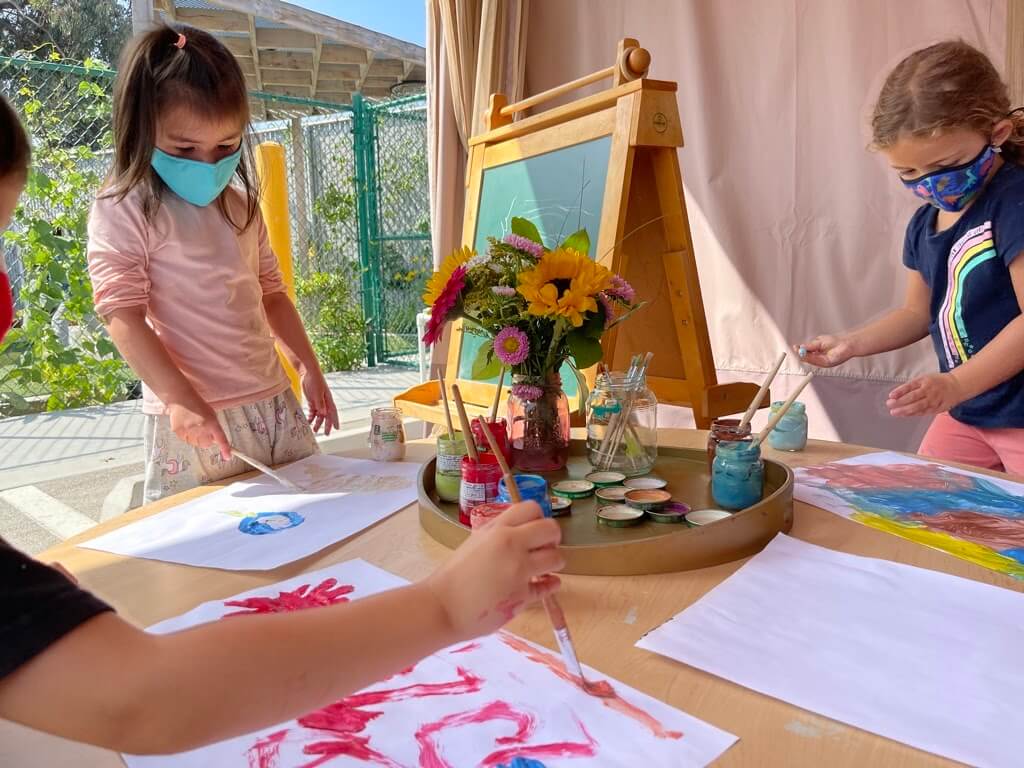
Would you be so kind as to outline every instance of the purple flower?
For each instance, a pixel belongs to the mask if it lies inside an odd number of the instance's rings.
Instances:
[[[513,366],[521,364],[528,356],[530,349],[529,341],[526,334],[514,326],[509,326],[502,329],[496,336],[494,340],[494,350],[500,361],[507,366]]]
[[[597,297],[604,310],[604,323],[606,328],[615,320],[615,307],[611,300],[606,294],[605,292],[597,293]]]
[[[504,237],[502,242],[530,255],[535,259],[539,259],[543,254],[544,250],[543,246],[523,236],[514,233],[510,233]]]
[[[490,289],[495,295],[505,297],[514,297],[516,294],[516,288],[509,286],[494,286]]]
[[[610,296],[618,298],[627,303],[632,304],[635,298],[635,291],[628,281],[618,275],[614,275],[612,279],[612,286],[606,291]]]
[[[538,386],[526,384],[519,384],[511,386],[511,394],[522,401],[535,401],[540,399],[543,394],[543,389]]]

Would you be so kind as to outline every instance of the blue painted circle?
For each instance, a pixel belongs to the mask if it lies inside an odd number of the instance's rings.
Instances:
[[[240,521],[238,528],[241,532],[251,535],[262,535],[275,533],[295,527],[304,522],[304,517],[295,512],[267,512],[248,516]]]

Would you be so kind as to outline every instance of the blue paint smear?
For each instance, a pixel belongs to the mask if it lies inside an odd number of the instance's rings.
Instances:
[[[1024,548],[1013,548],[1013,549],[1000,550],[1000,554],[1024,564]]]
[[[528,758],[516,757],[509,763],[499,765],[498,768],[546,768],[544,764],[537,760]]]
[[[295,512],[268,512],[247,516],[239,522],[238,530],[248,535],[263,535],[275,533],[295,527],[304,522],[304,517]]]
[[[904,518],[916,514],[928,516],[948,511],[965,511],[1011,519],[1024,519],[1024,498],[1013,495],[996,485],[984,479],[971,477],[969,488],[952,487],[944,490],[912,488],[858,489],[832,487],[831,490],[859,510],[890,518]],[[958,482],[964,476],[957,475]]]

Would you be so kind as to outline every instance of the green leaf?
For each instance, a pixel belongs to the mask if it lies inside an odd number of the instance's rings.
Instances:
[[[598,303],[598,311],[588,315],[583,325],[573,333],[578,333],[590,339],[599,340],[605,329],[605,321],[604,308],[602,304]]]
[[[492,378],[500,373],[501,363],[494,354],[492,342],[488,341],[480,346],[474,358],[471,371],[471,377],[475,380],[484,380]]]
[[[581,229],[567,237],[560,247],[573,249],[583,254],[589,254],[590,244],[589,235],[585,229]]]
[[[517,217],[513,217],[511,221],[511,229],[513,233],[521,236],[543,246],[543,242],[538,229],[534,224],[525,218]]]
[[[598,340],[587,336],[578,330],[573,330],[566,338],[569,351],[574,361],[575,368],[582,370],[589,367],[600,361],[602,356],[602,349]]]

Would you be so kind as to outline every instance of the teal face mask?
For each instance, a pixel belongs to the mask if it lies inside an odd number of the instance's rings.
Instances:
[[[154,149],[150,165],[173,192],[188,202],[196,206],[205,207],[215,200],[228,185],[238,166],[241,155],[241,146],[237,151],[215,163],[208,163],[172,156],[158,149]]]

